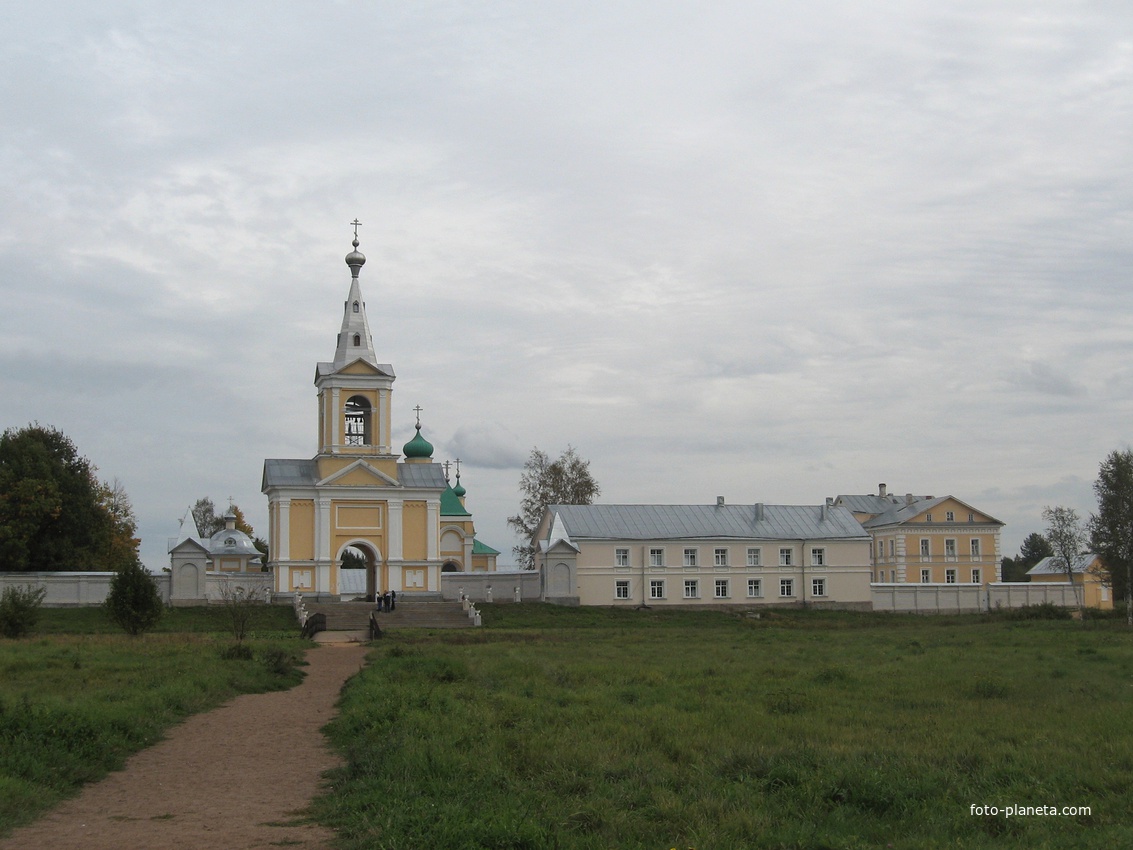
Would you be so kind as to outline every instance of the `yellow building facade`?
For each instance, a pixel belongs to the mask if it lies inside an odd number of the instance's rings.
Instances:
[[[999,581],[1002,557],[1000,538],[1004,523],[953,496],[939,497],[889,494],[883,483],[875,495],[840,496],[830,501],[833,506],[849,508],[871,538],[871,561],[874,583],[963,584],[984,585]]]
[[[266,459],[262,488],[269,501],[269,567],[274,574],[276,594],[287,596],[299,592],[317,599],[336,599],[340,596],[339,575],[345,550],[352,549],[365,556],[367,597],[389,590],[402,594],[439,594],[440,574],[444,570],[495,569],[495,550],[477,543],[471,514],[464,507],[462,487],[459,493],[450,486],[442,465],[433,461],[431,444],[422,436],[419,417],[415,436],[397,454],[392,440],[393,367],[377,361],[358,276],[365,261],[356,238],[346,260],[352,275],[333,361],[316,364],[318,453],[311,459]]]
[[[1109,610],[1113,608],[1112,592],[1109,583],[1109,573],[1098,555],[1091,553],[1085,553],[1073,564],[1071,572],[1076,594],[1085,607]],[[1030,582],[1057,583],[1069,584],[1067,573],[1061,560],[1055,557],[1046,557],[1027,572]]]

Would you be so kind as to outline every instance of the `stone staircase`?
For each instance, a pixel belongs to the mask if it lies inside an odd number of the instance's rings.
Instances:
[[[459,602],[404,600],[399,600],[394,611],[377,613],[377,621],[382,631],[412,628],[423,629],[438,629],[469,628],[475,626]],[[315,641],[328,642],[332,640],[369,640],[370,613],[376,609],[372,603],[354,602],[312,604],[306,607],[310,615],[323,614],[326,619],[326,630],[315,635]]]

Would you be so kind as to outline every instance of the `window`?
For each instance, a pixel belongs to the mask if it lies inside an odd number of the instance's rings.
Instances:
[[[931,570],[927,568],[920,570],[920,582],[926,584],[931,582]]]
[[[955,515],[953,511],[946,511],[946,522],[955,522]]]
[[[928,512],[925,516],[925,521],[926,523],[930,523],[934,520],[932,520],[932,514]]]
[[[346,401],[344,409],[344,420],[345,442],[348,446],[371,445],[370,423],[372,406],[364,396],[354,395]]]
[[[361,340],[359,334],[353,334],[353,346],[358,348],[361,344]]]
[[[352,310],[355,314],[359,312],[359,303],[358,301],[354,301],[352,306]]]
[[[897,579],[897,574],[896,570],[890,570],[890,583],[896,583]]]
[[[660,548],[651,548],[649,551],[649,565],[655,567],[660,567],[664,566],[664,550]]]
[[[971,572],[971,580],[973,584],[982,584],[982,573],[981,569],[977,568],[973,568]]]
[[[729,581],[726,579],[716,579],[714,585],[715,594],[713,595],[718,599],[724,599],[730,597],[729,588]]]
[[[689,599],[694,599],[699,597],[698,580],[693,579],[684,581],[684,598]]]
[[[826,578],[813,578],[811,591],[812,597],[824,597],[826,594]]]
[[[895,557],[895,540],[891,539],[888,542],[889,558],[892,559]]]
[[[788,578],[780,579],[780,597],[790,597],[794,596],[793,579]]]
[[[683,554],[683,562],[685,567],[697,567],[697,549],[693,548],[685,548]]]
[[[629,567],[629,548],[617,548],[615,551],[615,565],[618,567]]]
[[[878,540],[877,543],[877,559],[880,560],[883,558],[884,552],[883,548],[884,544],[883,541]]]
[[[981,556],[980,538],[972,538],[970,541],[970,551],[972,560],[980,560]]]
[[[762,598],[762,584],[761,579],[747,579],[747,596],[750,598]]]
[[[877,570],[876,581],[878,582],[884,582],[884,570]]]
[[[792,566],[792,558],[793,550],[789,548],[781,548],[779,551],[779,562],[780,566]]]
[[[957,556],[957,549],[956,540],[950,538],[945,540],[945,556],[947,560],[956,560]]]
[[[714,565],[718,567],[724,567],[728,566],[728,548],[716,548],[714,551]]]
[[[757,567],[761,566],[761,548],[747,548],[747,567]]]
[[[929,560],[931,556],[930,545],[930,540],[927,538],[920,538],[920,557],[924,560]]]
[[[630,589],[628,580],[619,580],[615,582],[615,598],[619,600],[628,600],[630,597]]]
[[[815,566],[821,566],[825,565],[825,550],[822,548],[812,548],[811,553],[811,563]]]
[[[650,599],[661,599],[665,598],[664,580],[650,580]]]
[[[969,513],[968,516],[968,521],[969,523],[973,523],[975,522],[975,518],[974,513]]]
[[[946,584],[955,584],[957,579],[957,571],[954,569],[946,569]]]

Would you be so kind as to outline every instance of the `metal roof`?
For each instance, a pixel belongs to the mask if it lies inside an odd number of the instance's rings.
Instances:
[[[318,480],[317,461],[304,459],[267,459],[264,463],[263,483],[262,489],[273,487],[293,487],[314,486]],[[397,463],[399,485],[407,488],[444,489],[447,485],[442,466],[438,464],[408,463]]]
[[[1028,571],[1026,575],[1067,575],[1061,558],[1054,556],[1048,556],[1040,561]],[[1072,566],[1072,573],[1083,573],[1088,571],[1098,559],[1098,555],[1091,553],[1082,553]]]
[[[667,539],[868,539],[868,535],[849,510],[843,507],[771,505],[554,505],[547,508],[562,520],[572,539],[652,540]]]

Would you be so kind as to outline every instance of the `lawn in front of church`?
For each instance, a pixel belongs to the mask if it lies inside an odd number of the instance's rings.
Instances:
[[[946,618],[786,611],[753,619],[720,612],[576,610],[502,604],[486,607],[480,631],[391,634],[378,643],[366,670],[347,685],[340,715],[329,729],[347,761],[315,808],[320,821],[337,829],[344,848],[874,848],[1108,848],[1133,845],[1133,638],[1120,622],[1017,621],[979,616]],[[1089,813],[1005,816],[1006,806],[1089,807]]]

